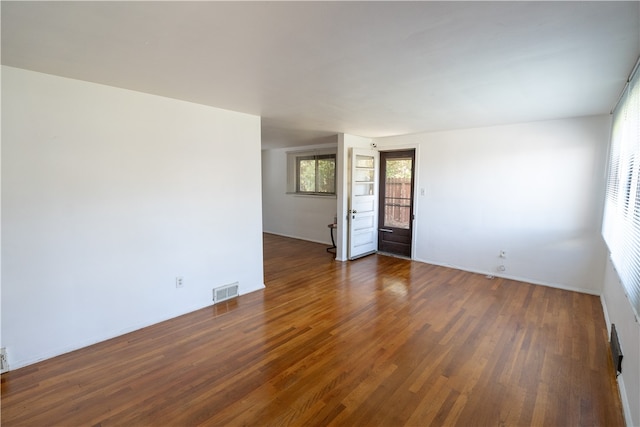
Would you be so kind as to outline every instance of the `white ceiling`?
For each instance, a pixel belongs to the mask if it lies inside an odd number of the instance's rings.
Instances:
[[[152,2],[2,2],[2,64],[145,92],[263,116],[263,148],[319,143],[338,132],[373,137],[607,113],[612,108],[640,52],[640,2]]]

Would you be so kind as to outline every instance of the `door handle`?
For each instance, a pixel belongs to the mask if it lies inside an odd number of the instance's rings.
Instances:
[[[382,232],[393,233],[393,230],[392,229],[381,228],[378,230]]]

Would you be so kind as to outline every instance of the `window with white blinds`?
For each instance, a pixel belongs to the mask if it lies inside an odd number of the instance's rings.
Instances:
[[[613,121],[608,176],[603,224],[603,235],[610,251],[612,260],[636,314],[640,313],[640,79],[637,71],[631,78],[619,103],[613,114]]]

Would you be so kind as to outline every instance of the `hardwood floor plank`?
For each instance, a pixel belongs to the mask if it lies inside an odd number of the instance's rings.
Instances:
[[[335,262],[323,245],[266,234],[264,240],[266,289],[246,295],[64,355],[2,375],[2,424],[8,426],[123,426],[261,425],[334,426],[434,426],[595,425],[620,426],[624,424],[600,301],[594,296],[485,276],[376,254],[348,263]]]

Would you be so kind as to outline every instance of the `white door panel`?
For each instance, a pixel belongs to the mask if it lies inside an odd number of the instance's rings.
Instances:
[[[379,153],[375,150],[353,148],[351,154],[351,181],[349,203],[349,232],[348,259],[354,259],[377,251],[378,191],[378,181]]]
[[[373,242],[371,234],[366,232],[364,233],[360,233],[356,232],[353,237],[353,241],[354,247],[359,248],[363,246],[369,246]]]
[[[372,217],[368,216],[366,217],[356,217],[356,219],[353,219],[353,230],[356,231],[363,232],[375,226],[374,222]]]

